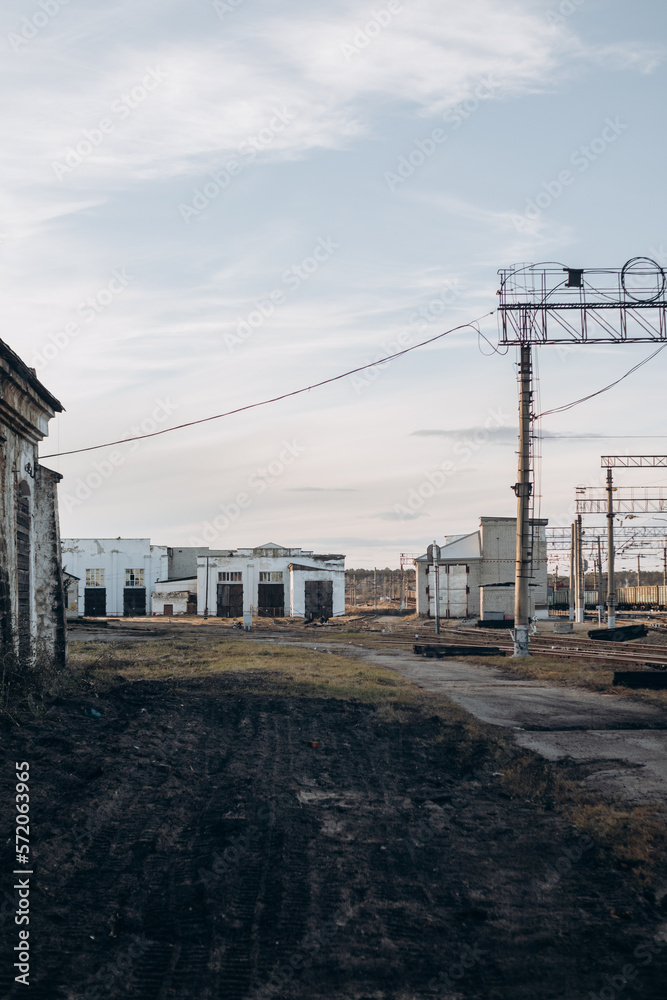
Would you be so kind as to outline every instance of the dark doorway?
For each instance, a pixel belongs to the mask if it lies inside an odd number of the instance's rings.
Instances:
[[[217,616],[227,618],[239,617],[243,615],[243,584],[219,584],[217,586]]]
[[[84,595],[84,616],[89,617],[106,616],[106,588],[85,588]]]
[[[330,579],[320,581],[305,581],[305,615],[307,619],[323,617],[328,619],[333,616],[333,583]]]
[[[123,615],[128,617],[141,616],[146,615],[146,588],[138,587],[129,588],[125,587],[123,594]]]
[[[18,600],[17,608],[18,614],[18,631],[19,659],[29,658],[31,650],[31,574],[30,570],[31,560],[31,527],[30,486],[23,480],[18,486],[17,519],[17,540]]]
[[[163,614],[166,616],[173,616],[174,612],[173,611],[173,604],[166,604],[164,605]]]
[[[284,617],[284,584],[258,584],[258,615],[261,617]]]

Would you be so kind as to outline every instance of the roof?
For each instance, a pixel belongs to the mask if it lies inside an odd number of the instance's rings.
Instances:
[[[441,546],[440,562],[446,562],[478,560],[481,559],[480,534],[476,531],[446,545]],[[417,559],[418,562],[426,562],[428,557],[425,553]]]
[[[28,367],[22,360],[4,341],[0,340],[0,355],[38,394],[55,412],[62,412],[64,409],[63,405],[44,387],[37,377],[34,369]]]
[[[312,566],[294,563],[290,563],[287,567],[291,570],[313,572],[334,572],[339,571],[334,567],[329,568],[318,566]]]
[[[287,547],[270,542],[263,545],[255,546],[255,549],[279,549],[283,550]]]

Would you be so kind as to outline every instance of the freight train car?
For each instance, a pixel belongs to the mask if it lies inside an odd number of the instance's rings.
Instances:
[[[616,605],[618,610],[638,610],[667,609],[667,586],[641,586],[639,587],[626,587],[618,588],[616,594]],[[556,590],[549,588],[549,607],[555,610],[567,610],[570,606],[570,590],[566,588],[560,588]],[[598,602],[598,592],[587,590],[585,596],[585,606],[589,609],[595,609]]]
[[[548,597],[549,607],[555,610],[564,610],[570,607],[570,588],[559,588],[555,590],[550,587]],[[586,590],[585,595],[585,606],[588,608],[596,608],[598,601],[598,591]]]
[[[665,608],[667,604],[667,586],[640,586],[638,587],[631,587],[619,588],[617,592],[617,608],[623,610],[645,610]]]

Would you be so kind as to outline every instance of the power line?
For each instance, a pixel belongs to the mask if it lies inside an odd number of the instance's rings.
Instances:
[[[635,372],[654,358],[667,347],[664,343],[661,347],[640,362],[615,381],[601,389],[565,405],[545,411],[537,415],[536,419],[552,414],[564,412],[609,390],[617,385]]]
[[[547,437],[543,438],[546,442],[553,440],[568,440],[572,441],[576,440],[619,439],[639,439],[641,440],[655,438],[663,440],[667,438],[667,434],[663,435],[646,435],[586,434],[566,433],[561,435],[549,433]]]
[[[189,427],[216,420],[298,395],[334,382],[370,368],[375,368],[380,365],[434,342],[452,333],[471,327],[476,333],[480,333],[475,325],[488,316],[494,315],[494,310],[475,320],[452,328],[424,341],[381,359],[302,388],[219,414],[203,418],[153,432],[77,449],[40,456],[40,458],[49,459],[92,451],[158,436]]]

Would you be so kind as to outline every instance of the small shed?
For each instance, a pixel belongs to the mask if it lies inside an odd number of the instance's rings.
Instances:
[[[154,615],[174,616],[188,614],[196,614],[197,596],[197,578],[196,576],[179,579],[172,579],[157,581],[154,586],[152,597],[152,610]]]

